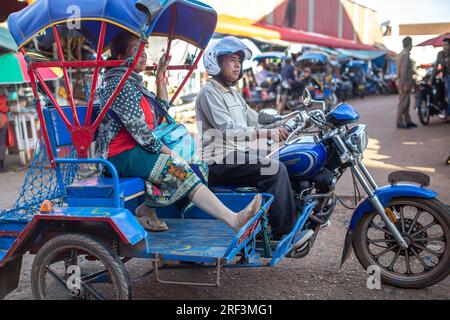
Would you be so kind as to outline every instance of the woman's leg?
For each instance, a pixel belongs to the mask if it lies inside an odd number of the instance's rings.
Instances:
[[[160,161],[157,162],[150,175],[151,179],[158,187],[171,188],[175,190],[173,198],[178,200],[182,197],[186,196],[198,207],[207,213],[229,225],[237,232],[244,225],[257,213],[261,206],[262,198],[259,194],[244,210],[239,213],[235,213],[224,205],[207,186],[204,185],[187,162],[181,159],[175,159],[166,155],[161,155]],[[160,163],[165,165],[163,170]]]
[[[200,183],[189,195],[189,199],[198,207],[207,213],[224,222],[234,229],[236,233],[250,220],[254,217],[259,210],[261,206],[262,199],[261,195],[257,195],[247,207],[239,213],[234,212],[224,205],[208,187]]]
[[[181,159],[175,159],[168,155],[160,154],[152,154],[138,147],[130,151],[110,159],[118,170],[120,176],[137,177],[141,177],[158,187],[163,194],[159,196],[148,193],[147,196],[152,202],[156,202],[160,205],[169,205],[187,196],[198,207],[209,214],[224,222],[237,231],[257,213],[260,208],[262,200],[260,195],[256,196],[254,200],[243,210],[239,213],[235,213],[225,206],[202,182],[187,162]]]

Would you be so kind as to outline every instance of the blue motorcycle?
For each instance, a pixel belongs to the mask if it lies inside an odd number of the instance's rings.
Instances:
[[[450,271],[450,213],[448,207],[437,199],[437,194],[427,188],[431,179],[423,173],[406,171],[392,172],[388,178],[390,185],[381,187],[377,185],[362,161],[364,151],[368,143],[367,127],[362,124],[350,126],[359,119],[359,115],[351,105],[341,103],[329,112],[324,102],[313,100],[309,91],[305,90],[302,98],[304,106],[321,105],[323,109],[297,112],[284,126],[290,134],[284,146],[269,156],[284,163],[288,170],[298,208],[303,208],[293,231],[282,240],[276,250],[293,258],[302,258],[310,251],[321,228],[326,226],[338,200],[335,191],[335,186],[346,170],[350,168],[357,192],[359,182],[367,196],[359,202],[354,210],[348,230],[342,256],[342,264],[346,261],[352,247],[361,265],[366,269],[372,266],[380,270],[382,281],[390,285],[405,288],[421,288],[435,284],[447,277]],[[272,110],[262,110],[259,116],[260,124],[269,124],[282,118]]]

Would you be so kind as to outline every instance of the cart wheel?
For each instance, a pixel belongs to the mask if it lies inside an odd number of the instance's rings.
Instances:
[[[116,254],[99,241],[88,235],[71,233],[60,235],[50,240],[41,247],[36,256],[32,267],[31,282],[33,297],[39,300],[63,300],[67,299],[96,300],[127,300],[133,298],[129,276],[124,264]]]

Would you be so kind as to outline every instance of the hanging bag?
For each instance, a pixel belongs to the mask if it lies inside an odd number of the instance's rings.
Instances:
[[[166,146],[188,162],[192,162],[195,154],[195,142],[188,130],[183,124],[178,124],[168,113],[165,108],[161,107],[164,113],[163,122],[152,130],[153,134]],[[107,112],[108,115],[123,126],[125,126],[115,111],[110,108]],[[149,99],[151,104],[157,104],[156,99]],[[104,105],[103,100],[102,103]]]

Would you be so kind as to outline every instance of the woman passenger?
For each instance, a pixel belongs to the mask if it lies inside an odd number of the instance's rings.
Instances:
[[[137,208],[136,216],[145,229],[152,231],[164,231],[168,229],[166,224],[157,218],[156,211],[152,206],[167,206],[187,196],[195,205],[207,213],[224,222],[237,232],[260,210],[262,199],[258,194],[245,209],[238,213],[232,211],[224,205],[202,181],[187,162],[164,145],[151,131],[160,124],[168,107],[168,94],[164,76],[171,58],[165,59],[165,55],[160,59],[156,73],[157,94],[148,91],[143,82],[143,77],[138,74],[146,70],[147,56],[144,50],[130,77],[126,82],[99,127],[96,143],[96,152],[98,156],[109,160],[115,166],[120,177],[142,177],[146,182],[146,202]],[[112,41],[111,52],[112,60],[124,60],[134,55],[140,43],[140,39],[126,32],[119,35]],[[119,83],[127,68],[123,67],[110,68],[106,73],[104,79],[105,83],[98,93],[100,98],[103,102],[108,100]]]

